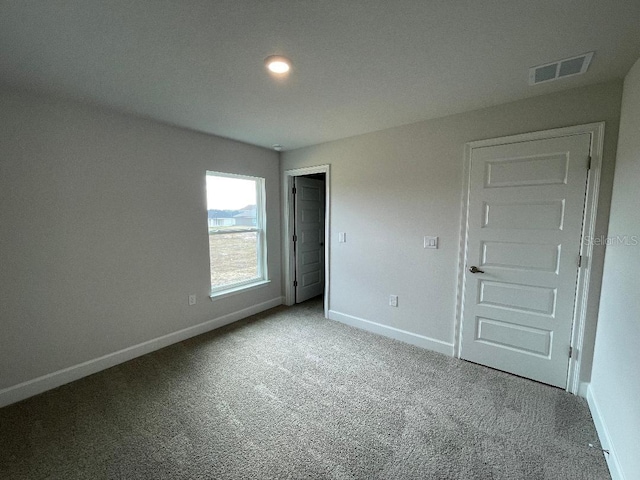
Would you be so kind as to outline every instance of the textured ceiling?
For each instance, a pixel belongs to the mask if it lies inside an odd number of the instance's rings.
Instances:
[[[268,147],[279,142],[286,150],[574,87],[623,77],[640,54],[640,1],[636,0],[441,0],[122,0],[0,0],[0,83],[75,98],[188,128]],[[587,74],[533,87],[528,85],[528,67],[594,50],[596,54]],[[283,54],[293,61],[293,70],[286,80],[273,80],[265,71],[262,60],[272,54]]]

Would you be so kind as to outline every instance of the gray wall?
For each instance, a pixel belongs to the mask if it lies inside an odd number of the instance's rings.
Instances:
[[[268,150],[91,107],[45,97],[2,91],[0,101],[0,390],[230,313],[281,297],[280,227],[278,154]],[[255,290],[211,302],[208,297],[210,286],[205,180],[206,169],[266,177],[270,285]],[[188,306],[188,293],[199,296],[196,306]]]
[[[332,312],[374,322],[448,344],[453,344],[459,243],[464,145],[470,141],[600,121],[606,121],[605,143],[598,225],[598,233],[606,233],[618,127],[622,82],[616,81],[533,98],[471,112],[399,127],[284,153],[281,162],[281,170],[331,163],[331,283],[330,308]],[[595,317],[587,326],[583,381],[588,380],[595,330]],[[423,235],[440,236],[440,248],[436,250],[423,249]],[[603,250],[598,249],[593,264],[593,277],[598,278],[602,268]],[[399,294],[399,309],[388,306],[389,294]],[[338,232],[347,232],[347,243],[337,243]],[[594,296],[596,304],[600,294],[596,288]]]
[[[636,242],[640,237],[640,59],[628,74],[624,84],[620,130],[609,229],[609,238],[627,235],[628,242],[614,243],[607,247],[602,287],[602,295],[590,392],[597,405],[597,411],[609,434],[609,446],[613,450],[626,479],[640,478],[640,457],[638,453],[640,441],[640,246]]]

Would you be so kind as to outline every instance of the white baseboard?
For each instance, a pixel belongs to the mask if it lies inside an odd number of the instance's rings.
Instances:
[[[388,326],[332,310],[329,310],[329,319],[333,320],[358,328],[398,340],[430,350],[450,356],[453,356],[453,344]]]
[[[577,396],[578,396],[585,399],[587,398],[589,383],[587,382],[579,382]]]
[[[271,300],[237,311],[197,325],[190,327],[141,343],[73,366],[0,390],[0,408],[79,379],[173,344],[218,328],[277,306],[283,303],[284,297],[277,297]]]
[[[587,400],[596,429],[602,448],[609,451],[609,454],[604,454],[612,479],[613,480],[627,480],[623,472],[615,454],[615,448],[613,444],[605,422],[592,388],[590,385],[587,389]]]

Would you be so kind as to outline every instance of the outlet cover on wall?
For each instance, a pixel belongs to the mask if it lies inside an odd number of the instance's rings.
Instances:
[[[435,236],[424,236],[424,248],[427,249],[437,249],[438,247],[438,241],[439,237]]]
[[[398,296],[396,295],[390,295],[389,300],[389,305],[393,307],[398,307]]]
[[[196,295],[194,294],[190,294],[188,297],[188,304],[191,305],[195,305],[196,303]]]

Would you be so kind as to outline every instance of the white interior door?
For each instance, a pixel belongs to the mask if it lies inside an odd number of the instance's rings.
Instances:
[[[324,290],[324,250],[325,228],[325,182],[320,180],[302,177],[294,177],[294,207],[295,211],[294,230],[295,282],[294,280],[296,304],[322,294]]]
[[[590,133],[477,148],[471,150],[471,162],[465,278],[463,304],[461,358],[562,388],[566,387],[580,248],[591,139]]]

